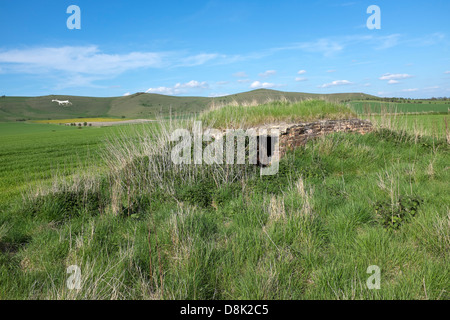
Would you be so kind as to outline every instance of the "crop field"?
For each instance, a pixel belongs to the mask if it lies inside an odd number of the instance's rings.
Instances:
[[[22,123],[0,123],[0,205],[14,199],[23,192],[41,183],[49,183],[54,176],[72,174],[78,169],[83,170],[102,167],[102,160],[99,153],[106,139],[110,136],[122,132],[128,128],[106,127],[95,128],[87,127],[81,128],[46,124]]]
[[[0,123],[0,299],[450,299],[450,167],[450,150],[444,125],[444,114],[398,116],[399,122],[389,121],[382,115],[376,116],[377,130],[365,135],[336,133],[309,142],[306,146],[290,152],[281,160],[278,175],[260,177],[258,168],[252,165],[223,165],[179,166],[173,164],[168,147],[170,133],[178,126],[189,126],[189,120],[117,127],[75,127],[36,123]],[[320,118],[323,110],[339,118],[343,115],[354,117],[353,112],[341,105],[329,105],[322,102],[306,101],[292,105],[287,104],[281,116],[296,120],[303,119],[305,106],[322,110],[315,115],[308,113],[308,120]],[[206,121],[216,118],[226,124],[251,114],[260,116],[260,122],[273,121],[280,117],[269,105],[239,109],[230,119],[216,110],[214,115],[203,114],[198,117]],[[82,287],[78,290],[68,290],[66,284],[69,276],[66,271],[71,264],[81,267]],[[381,268],[381,289],[369,290],[366,285],[368,267],[375,265]],[[430,131],[430,136],[416,134],[419,124]]]
[[[367,118],[374,123],[398,130],[403,130],[412,134],[416,134],[427,135],[427,136],[445,138],[450,131],[450,115],[444,114],[397,114],[393,115],[373,115]]]
[[[115,118],[71,118],[73,119],[68,119],[48,120],[35,120],[30,122],[34,123],[53,124],[66,124],[84,122],[108,122],[123,121],[127,119],[123,118],[119,118],[121,119]]]
[[[353,101],[349,102],[350,107],[359,114],[378,113],[443,113],[448,114],[450,109],[450,102],[444,101],[430,101],[414,100],[410,103],[401,103],[387,102],[373,101],[367,100],[369,101]]]

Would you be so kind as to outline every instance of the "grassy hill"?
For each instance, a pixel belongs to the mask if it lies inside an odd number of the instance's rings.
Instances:
[[[312,98],[338,102],[346,100],[357,100],[369,98],[371,96],[361,93],[319,94],[314,94],[295,92],[283,92],[274,90],[260,89],[247,92],[214,98],[206,97],[193,97],[169,96],[156,94],[138,93],[129,96],[104,98],[54,95],[35,97],[0,97],[0,121],[41,120],[75,118],[81,117],[85,118],[98,117],[154,118],[159,115],[165,116],[170,113],[180,115],[198,113],[208,108],[212,103],[221,104],[251,102],[263,103],[272,100],[286,99],[290,101],[295,101]],[[73,105],[61,107],[53,99],[64,100],[69,100]]]
[[[0,121],[40,120],[53,119],[58,119],[84,117],[90,117],[107,116],[112,102],[117,98],[103,98],[87,97],[71,96],[49,95],[38,97],[6,97],[0,98]],[[64,100],[72,101],[72,105],[63,107],[52,101],[53,99]]]

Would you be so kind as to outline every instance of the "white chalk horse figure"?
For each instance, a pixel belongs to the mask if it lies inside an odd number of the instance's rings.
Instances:
[[[64,106],[71,105],[73,104],[68,100],[62,101],[55,99],[56,100],[52,100],[52,102],[58,102],[59,105],[62,106],[60,105]]]

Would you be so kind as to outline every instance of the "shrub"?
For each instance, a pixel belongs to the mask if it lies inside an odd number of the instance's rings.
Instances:
[[[88,213],[92,215],[97,215],[105,205],[102,195],[98,192],[90,191],[64,191],[43,195],[28,201],[25,205],[25,211],[31,213],[34,217],[49,221],[61,222],[81,214],[81,212]]]
[[[194,184],[190,185],[181,185],[176,192],[177,197],[182,201],[185,201],[193,205],[198,205],[205,208],[209,207],[212,203],[212,198],[214,188],[215,190],[214,182],[206,180],[201,180]]]
[[[390,229],[397,229],[403,224],[408,221],[416,215],[420,205],[424,202],[420,197],[406,196],[401,196],[395,204],[390,201],[380,201],[376,202],[374,207],[377,214],[380,216],[383,226]]]

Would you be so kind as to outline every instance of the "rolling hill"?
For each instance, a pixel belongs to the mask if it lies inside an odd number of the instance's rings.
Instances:
[[[146,93],[136,93],[132,95],[121,97],[108,97],[104,98],[75,96],[51,95],[36,97],[0,97],[0,121],[4,122],[9,121],[40,120],[90,117],[135,118],[154,118],[158,116],[166,116],[170,114],[179,115],[198,113],[209,107],[211,103],[226,104],[235,101],[239,103],[250,101],[264,102],[269,99],[276,100],[284,98],[291,101],[301,100],[310,98],[321,99],[338,102],[346,100],[356,100],[369,98],[372,96],[361,93],[314,94],[295,92],[286,92],[264,89],[260,89],[221,97],[198,97],[170,96]],[[68,100],[73,104],[68,106],[60,106],[52,99]]]

